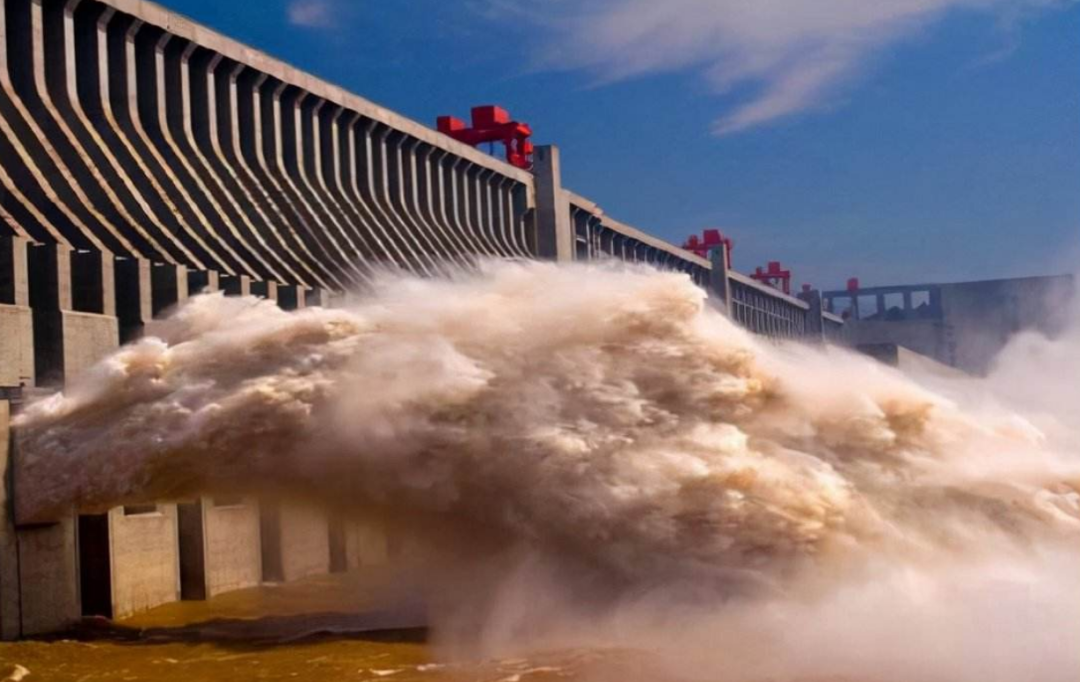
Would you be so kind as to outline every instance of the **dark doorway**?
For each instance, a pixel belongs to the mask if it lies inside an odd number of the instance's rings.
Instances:
[[[178,516],[179,548],[181,595],[181,600],[206,600],[206,586],[203,517],[201,501],[177,504]]]
[[[97,616],[111,618],[113,613],[112,608],[109,528],[108,514],[99,515],[79,515],[78,520],[78,548],[81,606],[81,612],[84,617]]]
[[[330,572],[335,573],[340,573],[344,572],[348,569],[346,549],[346,537],[344,525],[341,520],[332,516],[328,523],[329,531]]]
[[[260,503],[260,530],[262,573],[262,579],[266,582],[283,582],[284,576],[281,547],[280,509],[277,503]]]

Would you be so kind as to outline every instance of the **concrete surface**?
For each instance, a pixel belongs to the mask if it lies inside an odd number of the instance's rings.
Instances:
[[[850,310],[855,313],[845,326],[843,337],[853,346],[892,344],[908,348],[944,364],[975,375],[985,375],[991,368],[995,357],[1013,335],[1022,331],[1033,330],[1052,336],[1063,329],[1073,311],[1075,284],[1071,274],[943,284],[903,285],[861,289],[856,293],[863,305]],[[823,294],[832,303],[850,300],[852,292],[836,291]],[[923,296],[923,303],[913,302],[913,296]],[[888,304],[890,298],[899,304]]]
[[[204,499],[203,504],[207,596],[211,597],[229,591],[258,585],[261,581],[261,557],[259,527],[259,507],[254,500],[244,500],[239,504],[216,504],[212,499]]]
[[[113,612],[114,618],[122,618],[179,599],[179,564],[176,504],[158,504],[155,512],[127,515],[123,507],[109,510],[110,556],[111,560]]]
[[[55,524],[19,528],[17,534],[17,552],[20,584],[21,636],[30,636],[52,632],[68,626],[79,617],[78,582],[76,555],[76,537],[74,517],[68,517]]]
[[[350,569],[384,565],[390,560],[387,530],[378,521],[370,520],[359,520],[350,522],[346,526],[346,548],[347,564]]]
[[[0,305],[0,387],[17,387],[21,385],[32,386],[34,382],[34,364],[33,327],[31,309],[27,306]]]
[[[285,501],[280,504],[280,542],[283,579],[286,583],[310,576],[330,572],[329,526],[326,513],[307,503]]]

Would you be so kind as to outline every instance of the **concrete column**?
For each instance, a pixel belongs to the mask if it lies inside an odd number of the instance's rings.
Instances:
[[[315,287],[304,292],[304,297],[305,307],[327,307],[329,300],[329,293],[326,289],[319,287]]]
[[[912,310],[912,292],[906,290],[903,294],[903,307],[906,314]]]
[[[536,193],[536,210],[535,214],[536,226],[537,254],[542,258],[563,262],[573,261],[574,257],[574,236],[570,218],[569,204],[561,184],[561,166],[558,146],[551,145],[537,147],[534,154],[534,169]]]
[[[29,280],[27,260],[28,239],[16,236],[0,237],[0,304],[29,307]]]
[[[63,244],[52,243],[30,247],[27,252],[29,291],[34,330],[36,371],[39,382],[59,386],[67,379],[90,367],[118,346],[119,339],[113,259],[111,254],[94,251],[73,253],[71,248]],[[27,477],[38,475],[31,465],[25,465],[17,450],[7,454],[12,460],[10,489],[15,491],[16,537],[19,578],[19,625],[22,636],[54,631],[68,625],[80,615],[77,565],[76,517],[70,511],[48,518],[31,518],[19,506],[20,492],[33,484]]]
[[[259,507],[255,500],[240,499],[202,498],[201,506],[203,524],[204,566],[205,594],[208,598],[224,592],[255,586],[261,582],[262,572]]]
[[[941,289],[936,287],[929,290],[929,306],[932,314],[939,316],[943,313],[942,293]]]
[[[116,307],[120,330],[120,339],[122,343],[127,343],[138,338],[142,335],[146,325],[153,319],[151,263],[145,259],[127,258],[118,258],[115,263],[116,285]]]
[[[885,298],[884,294],[876,294],[876,311],[878,316],[884,317],[886,311],[886,307]]]
[[[213,292],[221,290],[219,273],[212,270],[193,271],[188,271],[188,290],[190,295]]]
[[[121,507],[110,510],[108,514],[108,553],[111,571],[112,617],[122,618],[180,598],[179,587],[180,583],[177,518],[176,504],[159,504],[144,511],[139,507]]]
[[[163,264],[155,263],[151,268],[152,312],[155,317],[161,316],[173,307],[182,303],[187,300],[189,294],[188,281],[188,271],[186,266],[173,264]]]
[[[305,307],[306,302],[305,297],[306,291],[301,287],[297,285],[279,285],[277,288],[277,301],[280,307],[285,310],[296,310]]]
[[[21,635],[20,619],[18,555],[16,534],[14,528],[14,519],[10,516],[11,502],[9,498],[10,487],[10,470],[9,463],[11,440],[9,427],[10,417],[10,403],[6,400],[0,400],[0,640],[13,640]]]
[[[281,579],[287,583],[313,575],[327,574],[330,569],[329,525],[326,513],[310,504],[288,501],[284,501],[278,504],[278,524],[280,560],[282,572]]]
[[[349,569],[354,569],[379,565],[385,565],[389,560],[389,540],[387,530],[379,521],[371,519],[355,519],[345,521],[346,545],[346,564]]]
[[[255,281],[250,283],[250,294],[258,297],[274,301],[278,301],[278,286],[276,282],[268,281]]]
[[[113,255],[93,250],[71,251],[72,308],[77,311],[116,317],[116,300],[114,259]]]
[[[35,377],[32,314],[29,304],[29,280],[27,260],[27,240],[22,237],[0,237],[0,387],[33,386]]]
[[[32,311],[34,342],[35,372],[38,383],[42,385],[56,385],[62,383],[65,374],[63,334],[63,313],[72,310],[70,257],[71,249],[64,245],[52,243],[32,246],[28,251],[28,264],[30,272],[30,300]]]
[[[68,515],[56,522],[20,527],[17,523],[15,505],[18,490],[16,441],[10,430],[10,420],[13,404],[7,400],[0,400],[0,500],[0,639],[8,640],[55,631],[71,625],[79,616],[77,561],[74,516]]]
[[[718,307],[730,317],[732,313],[731,291],[728,273],[728,257],[726,244],[722,244],[711,250],[709,254],[711,263],[710,280],[710,288],[715,296],[718,303]]]
[[[221,279],[220,284],[221,290],[224,291],[226,296],[247,296],[251,295],[251,278],[245,275],[238,276],[229,276]]]
[[[800,298],[809,304],[809,308],[806,312],[805,337],[808,339],[817,341],[824,340],[824,334],[825,326],[821,292],[817,290],[812,290],[800,295]]]

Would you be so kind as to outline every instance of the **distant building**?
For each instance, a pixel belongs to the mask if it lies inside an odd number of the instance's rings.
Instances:
[[[825,310],[847,317],[844,335],[851,345],[867,349],[889,345],[901,346],[966,372],[982,376],[988,371],[994,358],[1014,334],[1026,330],[1037,330],[1053,337],[1068,324],[1075,285],[1072,274],[945,284],[902,285],[860,288],[857,280],[850,281],[847,290],[823,292]]]

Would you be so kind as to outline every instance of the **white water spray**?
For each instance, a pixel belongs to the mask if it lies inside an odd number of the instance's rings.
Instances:
[[[441,282],[389,277],[350,309],[283,312],[266,302],[210,295],[196,298],[144,339],[119,351],[63,393],[30,406],[18,419],[25,477],[20,503],[38,515],[213,491],[291,491],[343,508],[373,510],[420,526],[435,520],[462,559],[489,558],[483,621],[488,646],[512,647],[529,637],[651,645],[672,653],[678,672],[710,679],[828,679],[839,674],[877,680],[1080,680],[1080,657],[1073,651],[1080,615],[1074,547],[1080,537],[1080,460],[1064,439],[994,401],[967,401],[970,384],[947,396],[848,351],[773,344],[752,337],[709,308],[704,293],[682,275],[625,267],[532,264],[489,264],[482,273]]]

